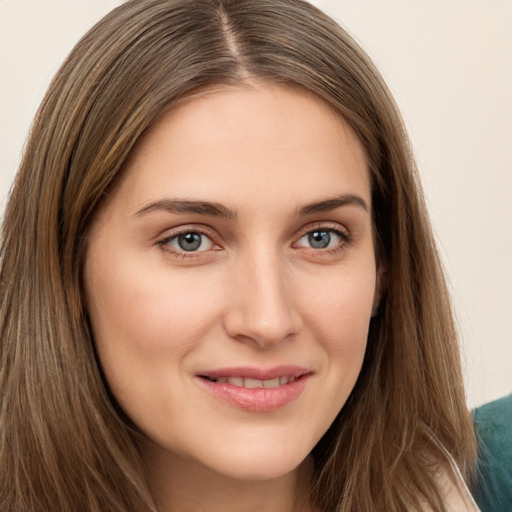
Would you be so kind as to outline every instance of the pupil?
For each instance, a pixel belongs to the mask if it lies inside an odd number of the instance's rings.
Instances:
[[[326,231],[316,231],[311,233],[310,233],[308,237],[311,247],[319,249],[323,249],[329,246],[330,240],[331,239],[330,234]]]
[[[185,251],[193,251],[199,248],[201,244],[201,235],[197,233],[188,233],[178,237],[178,246]]]

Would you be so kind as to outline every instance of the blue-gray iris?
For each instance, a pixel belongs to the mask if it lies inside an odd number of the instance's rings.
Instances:
[[[323,249],[328,247],[331,239],[329,232],[325,231],[314,231],[308,235],[308,240],[312,248]]]
[[[200,246],[202,242],[202,238],[200,234],[191,232],[192,233],[187,233],[178,237],[178,244],[182,250],[187,251],[192,251],[197,250]]]

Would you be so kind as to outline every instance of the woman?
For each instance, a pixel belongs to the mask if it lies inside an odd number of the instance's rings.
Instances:
[[[447,292],[403,125],[390,94],[370,61],[344,31],[314,7],[297,0],[131,0],[108,15],[80,41],[55,78],[37,116],[4,219],[1,278],[2,392],[0,505],[3,511],[290,510],[474,510],[462,478],[471,479],[476,451],[472,422],[465,405],[456,338]]]

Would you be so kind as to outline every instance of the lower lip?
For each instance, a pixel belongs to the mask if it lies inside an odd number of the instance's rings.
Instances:
[[[273,411],[281,408],[297,399],[303,391],[306,385],[309,375],[303,375],[298,379],[291,383],[274,388],[248,388],[236,386],[226,383],[213,382],[198,376],[199,381],[215,396],[236,407],[254,412],[264,412]]]

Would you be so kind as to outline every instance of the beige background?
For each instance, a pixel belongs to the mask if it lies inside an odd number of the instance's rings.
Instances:
[[[512,0],[319,0],[314,3],[325,10],[346,27],[375,61],[391,88],[403,113],[413,141],[436,231],[450,279],[463,341],[469,404],[474,406],[512,392],[512,341],[507,323],[512,312]],[[79,37],[102,15],[121,2],[117,0],[0,0],[0,210],[4,205],[32,118],[53,74]]]

